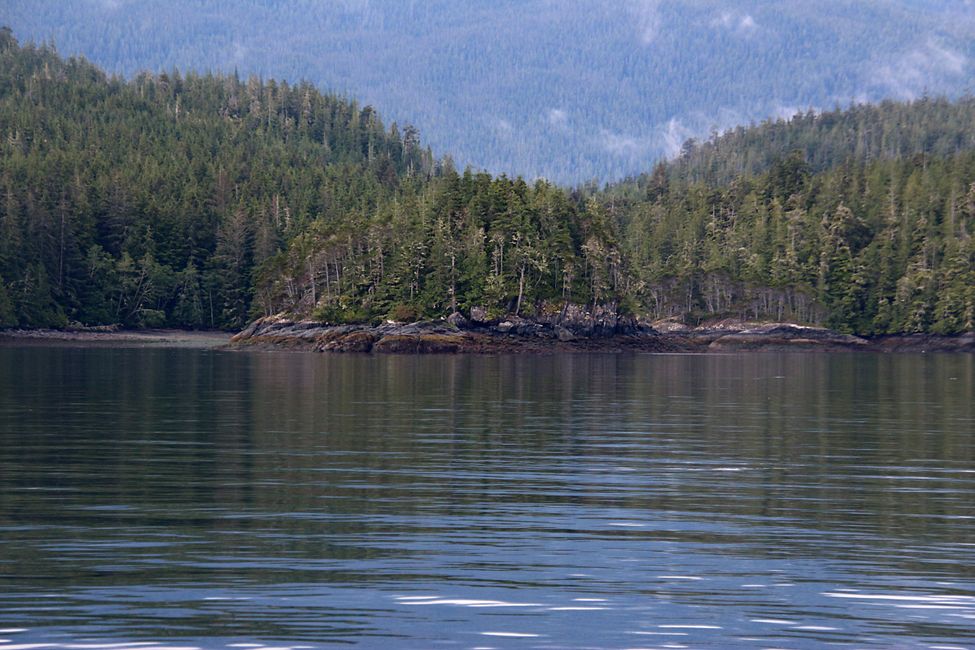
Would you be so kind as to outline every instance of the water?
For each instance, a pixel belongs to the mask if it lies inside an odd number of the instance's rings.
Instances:
[[[228,353],[172,349],[134,349],[0,348],[0,648],[319,648],[343,645],[368,648],[816,648],[825,646],[975,649],[975,357],[755,354],[739,356],[368,357]]]

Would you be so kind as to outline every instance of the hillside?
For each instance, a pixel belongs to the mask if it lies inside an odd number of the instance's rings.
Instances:
[[[728,316],[826,324],[843,331],[872,335],[929,331],[951,333],[975,329],[975,100],[925,99],[907,103],[888,102],[738,129],[704,143],[689,143],[681,156],[640,177],[608,187],[598,195],[620,230],[626,257],[643,292],[640,301],[654,318],[677,317],[694,320]]]
[[[267,0],[215,1],[205,0],[7,0],[0,4],[0,24],[10,24],[22,39],[56,43],[62,53],[84,55],[110,72],[133,76],[143,71],[204,70],[311,82],[372,104],[393,120],[415,124],[434,150],[450,152],[461,165],[565,183],[615,180],[648,170],[660,156],[676,154],[686,138],[708,139],[710,132],[812,109],[827,111],[856,102],[905,101],[925,95],[957,97],[975,88],[975,12],[971,0],[780,0],[643,0],[555,2],[551,0],[443,0],[374,2],[357,0],[331,2]]]
[[[238,327],[249,318],[254,270],[313,221],[369,212],[393,196],[427,182],[435,170],[431,153],[420,148],[414,129],[385,128],[374,109],[320,93],[308,84],[295,85],[224,76],[141,75],[126,83],[79,59],[63,60],[47,48],[19,47],[9,30],[0,31],[0,277],[0,325],[57,326],[72,320],[92,325],[114,323],[131,326]]]
[[[875,105],[863,104],[840,110],[802,113],[787,120],[767,120],[756,126],[736,128],[702,141],[690,140],[684,143],[681,154],[664,165],[669,177],[693,181],[704,181],[714,184],[725,184],[742,175],[754,175],[767,172],[780,160],[799,151],[809,172],[824,171],[839,164],[859,164],[880,160],[891,160],[921,154],[939,159],[975,149],[975,100],[969,96],[950,103],[945,98],[925,98],[907,102],[886,101]],[[643,175],[642,183],[650,176]]]
[[[84,60],[63,60],[48,48],[20,47],[9,32],[1,32],[0,51],[0,326],[59,326],[67,323],[239,328],[253,317],[282,313],[335,323],[444,318],[456,311],[486,319],[514,316],[549,319],[568,308],[691,322],[727,317],[825,324],[846,332],[871,335],[907,332],[955,333],[975,329],[975,150],[971,137],[972,101],[927,100],[860,108],[744,129],[687,149],[683,157],[644,176],[594,192],[456,169],[448,157],[437,162],[410,127],[385,126],[373,109],[300,85],[223,75],[143,74],[130,81],[109,77]]]
[[[482,303],[498,311],[528,309],[544,298],[566,298],[584,303],[608,300],[621,278],[613,235],[600,216],[572,203],[564,191],[547,184],[455,172],[449,159],[437,164],[410,127],[386,129],[373,109],[321,94],[310,86],[217,75],[141,75],[129,82],[109,77],[85,61],[60,59],[48,48],[20,47],[9,31],[0,32],[0,190],[0,326],[61,326],[67,323],[239,328],[253,315],[290,310],[342,321],[441,314]]]

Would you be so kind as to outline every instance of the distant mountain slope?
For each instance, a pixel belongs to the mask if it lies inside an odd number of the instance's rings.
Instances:
[[[213,69],[297,80],[304,78],[370,102],[396,121],[415,123],[435,150],[451,152],[460,164],[569,182],[616,179],[648,169],[659,156],[678,152],[685,139],[773,116],[786,116],[811,107],[828,110],[855,101],[908,100],[925,94],[959,96],[975,87],[975,3],[971,0],[778,0],[623,0],[619,2],[535,0],[409,0],[381,2],[366,0],[240,0],[232,3],[201,0],[8,0],[0,5],[0,23],[10,24],[21,39],[55,40],[62,53],[82,53],[109,70],[133,75],[138,70]]]

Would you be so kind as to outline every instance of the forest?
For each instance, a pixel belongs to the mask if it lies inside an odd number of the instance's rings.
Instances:
[[[675,318],[694,323],[728,316],[819,324],[864,335],[904,332],[955,333],[975,329],[975,101],[927,99],[796,116],[685,143],[681,155],[643,175],[606,186],[591,184],[573,188],[456,168],[450,157],[436,158],[411,125],[384,124],[374,107],[321,92],[311,85],[224,74],[145,73],[128,80],[107,74],[81,58],[64,59],[48,46],[20,45],[8,28],[0,38],[0,327],[63,327],[70,324],[237,329],[254,317],[283,312],[337,323],[438,318],[479,307],[493,315],[529,316],[570,303],[611,308],[650,319]]]
[[[309,82],[381,108],[387,118],[416,125],[435,151],[449,152],[460,166],[569,184],[613,181],[646,171],[656,158],[677,154],[684,140],[756,121],[888,98],[904,101],[929,95],[957,98],[975,87],[975,10],[961,0],[661,0],[493,0],[4,0],[0,5],[0,24],[10,25],[21,40],[55,44],[64,55],[83,55],[107,71],[132,78],[142,71],[197,70]]]

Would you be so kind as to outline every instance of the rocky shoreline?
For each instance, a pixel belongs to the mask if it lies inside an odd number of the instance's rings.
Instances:
[[[257,320],[230,340],[232,349],[277,349],[348,353],[398,353],[402,354],[603,352],[722,353],[750,351],[891,352],[975,352],[975,333],[956,336],[910,335],[866,339],[822,328],[783,323],[751,323],[739,321],[721,321],[694,328],[664,322],[652,324],[598,314],[581,318],[526,319],[512,317],[495,321],[471,321],[457,313],[447,320],[410,323],[385,322],[379,325],[354,324],[334,325],[308,320],[292,320],[280,315]]]
[[[445,354],[543,354],[575,352],[724,353],[775,351],[912,353],[947,352],[975,353],[975,332],[953,336],[921,334],[894,335],[867,339],[822,328],[785,323],[757,323],[729,319],[692,327],[673,321],[642,322],[631,318],[617,318],[611,312],[591,314],[580,312],[531,319],[510,317],[491,321],[473,321],[456,314],[449,319],[411,323],[353,324],[338,325],[278,316],[259,319],[237,334],[175,330],[123,330],[111,327],[56,330],[0,330],[0,346],[47,345],[77,347],[167,347],[240,350],[285,350],[342,353]]]

